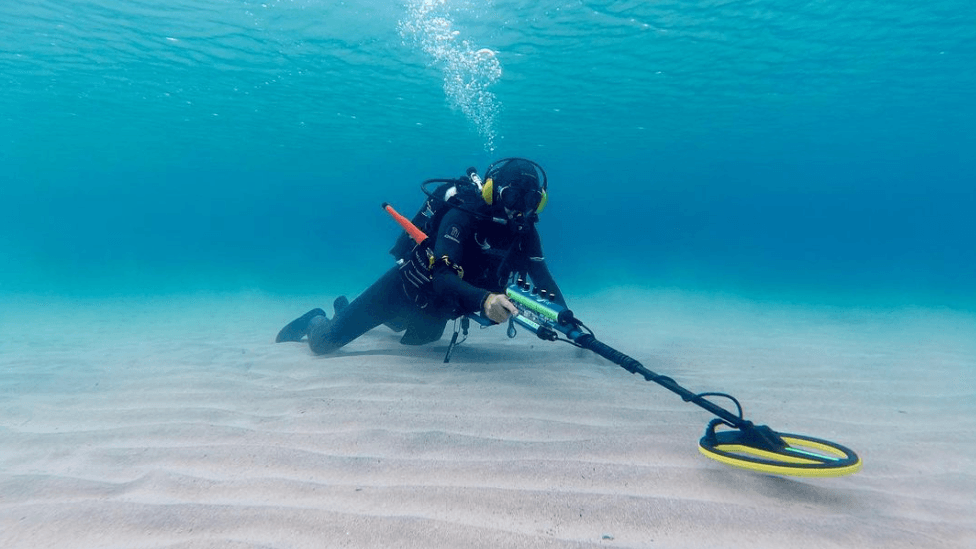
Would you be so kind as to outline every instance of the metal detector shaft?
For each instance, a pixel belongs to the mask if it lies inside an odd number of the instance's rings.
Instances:
[[[684,401],[693,403],[718,417],[709,422],[704,435],[698,443],[702,455],[732,466],[772,474],[827,477],[851,474],[860,469],[861,461],[853,451],[837,443],[797,434],[779,433],[764,425],[757,425],[742,417],[742,407],[733,396],[722,393],[692,393],[669,377],[651,371],[631,357],[598,340],[592,331],[576,318],[571,310],[556,302],[551,293],[533,287],[520,278],[506,289],[506,295],[519,311],[509,319],[508,337],[515,337],[515,326],[519,325],[537,335],[540,339],[551,341],[560,340],[569,341],[659,385],[680,396]],[[738,415],[706,399],[710,396],[725,397],[735,403]],[[733,429],[717,432],[715,428],[724,423]],[[491,321],[478,320],[484,324]]]
[[[555,339],[555,331],[560,332],[579,346],[592,351],[632,373],[641,375],[648,381],[652,381],[681,396],[684,401],[693,403],[715,415],[734,428],[747,428],[752,426],[751,422],[745,420],[701,396],[686,389],[669,377],[658,374],[646,368],[636,360],[600,341],[591,333],[583,332],[581,323],[574,317],[572,311],[542,296],[542,292],[537,292],[522,280],[507,287],[506,294],[520,311],[520,315],[514,319],[521,325],[532,331],[540,338],[550,340]]]
[[[696,394],[686,389],[669,377],[658,374],[644,367],[640,362],[625,354],[596,339],[592,334],[584,334],[574,339],[577,344],[622,367],[633,374],[638,374],[648,381],[654,382],[679,395],[684,401],[693,403],[712,413],[736,428],[742,428],[752,423],[741,419],[727,410]]]

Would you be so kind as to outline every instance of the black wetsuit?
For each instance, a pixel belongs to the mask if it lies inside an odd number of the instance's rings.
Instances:
[[[430,300],[426,307],[420,308],[395,265],[350,304],[338,311],[330,322],[323,317],[315,318],[308,327],[308,340],[311,350],[318,354],[331,352],[345,345],[376,326],[386,324],[396,329],[407,329],[400,343],[411,345],[430,343],[442,337],[448,320],[480,311],[489,293],[503,293],[512,273],[527,274],[536,286],[554,292],[556,301],[566,304],[544,260],[539,235],[534,224],[529,224],[520,236],[506,226],[474,215],[459,208],[452,207],[439,223],[433,248],[434,257],[438,259],[432,271],[433,279],[429,293]],[[463,278],[446,262],[439,260],[445,256],[456,266],[463,269]]]

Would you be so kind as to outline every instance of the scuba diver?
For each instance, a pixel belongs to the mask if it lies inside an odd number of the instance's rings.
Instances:
[[[405,229],[390,252],[398,262],[351,303],[343,295],[334,300],[335,315],[331,319],[318,307],[286,325],[277,336],[276,342],[307,340],[313,354],[332,353],[382,323],[403,334],[401,344],[420,345],[441,339],[448,320],[455,319],[455,330],[443,362],[449,361],[461,327],[466,336],[470,318],[483,325],[510,321],[509,338],[515,335],[515,324],[546,341],[563,341],[591,351],[650,382],[654,382],[716,416],[708,424],[698,446],[701,453],[724,464],[769,474],[811,477],[828,477],[852,474],[861,468],[860,458],[847,447],[825,440],[796,434],[780,433],[744,418],[742,404],[732,395],[716,392],[693,393],[669,377],[647,369],[635,359],[598,340],[595,334],[569,310],[544,260],[536,222],[547,201],[546,173],[533,161],[508,157],[489,166],[483,183],[472,167],[463,179],[429,179],[420,186],[429,198],[411,222],[384,203],[385,208]],[[718,405],[714,398],[726,398],[735,406],[731,409]],[[435,182],[440,185],[432,191],[427,187]]]
[[[404,232],[390,252],[398,262],[352,302],[340,295],[334,302],[335,315],[330,319],[321,308],[315,308],[285,326],[277,335],[276,342],[300,341],[306,337],[312,353],[323,354],[333,352],[381,324],[404,334],[399,342],[406,345],[421,345],[439,340],[443,336],[447,321],[468,315],[479,314],[495,323],[504,323],[518,310],[505,295],[505,287],[514,279],[528,277],[537,288],[545,288],[550,300],[565,307],[565,301],[545,262],[536,223],[547,202],[547,175],[537,163],[521,158],[506,158],[489,165],[483,182],[472,167],[466,177],[453,180],[438,179],[425,181],[422,187],[428,199],[412,221],[430,237],[416,245]],[[441,184],[433,192],[428,187],[433,183]]]

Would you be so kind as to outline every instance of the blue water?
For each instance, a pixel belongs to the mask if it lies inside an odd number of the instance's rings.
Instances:
[[[422,202],[418,184],[427,177],[452,177],[501,157],[526,156],[544,165],[550,179],[550,201],[540,226],[551,268],[568,293],[620,285],[716,290],[793,299],[976,306],[976,11],[968,0],[778,2],[768,1],[407,1],[39,0],[0,3],[0,292],[87,294],[252,289],[328,294],[359,291],[392,261],[385,253],[398,231],[378,206],[387,200],[410,214]]]

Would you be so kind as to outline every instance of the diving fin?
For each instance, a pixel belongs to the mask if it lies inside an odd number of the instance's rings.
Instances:
[[[311,319],[317,316],[326,316],[326,314],[321,308],[315,308],[306,313],[302,316],[294,320],[280,330],[276,338],[276,342],[294,342],[301,341],[306,334]]]
[[[335,299],[333,304],[334,306],[334,312],[336,316],[344,309],[348,306],[350,302],[346,296],[342,295]]]

